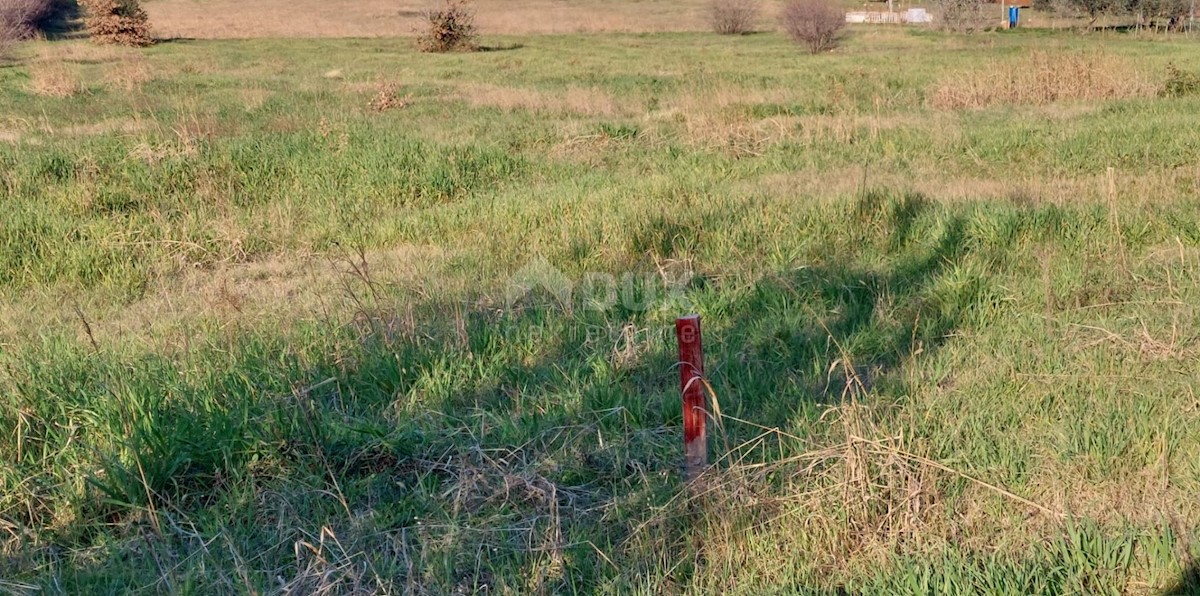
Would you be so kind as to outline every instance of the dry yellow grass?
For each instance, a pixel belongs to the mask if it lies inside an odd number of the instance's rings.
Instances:
[[[81,43],[56,43],[38,42],[36,56],[29,64],[30,81],[29,87],[32,92],[45,97],[70,97],[86,91],[87,85],[81,75],[80,67],[92,64],[100,64],[103,75],[101,79],[87,81],[123,91],[136,91],[142,85],[155,79],[155,73],[148,59],[138,51],[112,46],[99,46]]]
[[[85,88],[77,72],[67,64],[56,59],[39,58],[31,63],[29,67],[29,90],[38,96],[60,98],[71,97],[84,92]]]
[[[129,92],[141,89],[142,85],[155,80],[155,74],[148,60],[141,53],[134,51],[126,51],[117,60],[107,65],[105,73],[106,82],[113,88]]]
[[[951,74],[936,86],[931,95],[932,106],[940,108],[979,108],[994,105],[1042,105],[1062,101],[1098,101],[1155,95],[1159,88],[1126,59],[1102,52],[1032,51],[1018,63],[994,62],[984,67]]]
[[[411,104],[412,98],[412,93],[406,93],[403,85],[397,82],[381,80],[377,85],[376,92],[368,103],[367,107],[373,111],[379,112],[407,107]]]
[[[519,88],[485,84],[467,84],[459,87],[458,97],[476,106],[496,107],[508,111],[523,110],[598,116],[609,116],[628,115],[638,107],[622,100],[603,90],[594,88],[571,87],[561,92],[548,92],[525,88]]]
[[[349,267],[345,262],[359,258],[347,255],[346,259],[303,253],[251,262],[221,264],[212,269],[186,272],[132,304],[118,307],[104,301],[79,303],[97,340],[114,341],[125,339],[152,342],[157,338],[168,337],[199,322],[210,321],[226,326],[265,320],[292,321],[319,313],[341,317],[353,312],[355,306],[346,286]],[[0,345],[19,342],[46,324],[78,326],[80,335],[84,333],[70,288],[44,289],[42,295],[0,295]],[[364,255],[369,262],[373,282],[398,287],[419,287],[439,275],[448,255],[443,250],[430,246],[406,245],[387,250],[371,251]],[[240,231],[230,229],[228,233],[233,243]]]
[[[422,0],[364,0],[357,2],[310,0],[261,0],[254,2],[235,0],[163,0],[144,4],[156,35],[168,38],[345,37],[411,36],[417,28],[427,3]],[[641,2],[633,0],[566,2],[559,0],[477,0],[477,24],[482,34],[503,34],[707,30],[708,11],[703,3],[661,2]]]
[[[764,177],[744,185],[747,192],[782,193],[799,194],[818,200],[835,201],[862,192],[864,185],[868,188],[894,188],[914,192],[939,201],[971,201],[983,199],[1007,200],[1021,203],[1066,205],[1085,203],[1101,204],[1109,201],[1106,176],[1102,174],[1081,175],[1068,179],[1051,175],[1028,175],[1014,179],[983,175],[950,175],[933,165],[902,174],[853,167],[815,171],[807,170]],[[1195,174],[1188,166],[1123,175],[1118,178],[1121,200],[1139,205],[1145,196],[1181,199],[1200,190],[1200,182],[1195,182]]]
[[[751,155],[759,153],[767,146],[789,135],[798,120],[792,117],[755,118],[744,109],[755,104],[774,103],[785,104],[795,100],[797,95],[789,90],[740,89],[726,85],[711,85],[701,82],[664,101],[660,109],[649,116],[650,120],[665,123],[676,122],[681,125],[685,139],[694,146],[716,151],[725,151],[735,155]]]
[[[67,43],[42,41],[36,42],[37,46],[38,57],[42,59],[85,64],[114,62],[138,52],[117,46],[105,46],[88,43]]]

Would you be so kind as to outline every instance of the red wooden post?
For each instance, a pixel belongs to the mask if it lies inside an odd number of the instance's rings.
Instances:
[[[676,319],[676,328],[679,351],[679,362],[683,403],[683,415],[685,450],[685,479],[690,482],[700,475],[707,466],[707,448],[706,425],[707,416],[704,386],[701,381],[703,377],[703,353],[699,315],[693,314]]]

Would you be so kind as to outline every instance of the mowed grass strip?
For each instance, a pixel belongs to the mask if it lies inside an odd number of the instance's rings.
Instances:
[[[837,54],[807,57],[771,33],[732,39],[696,34],[500,38],[504,51],[438,56],[415,54],[407,40],[176,42],[134,54],[93,50],[68,42],[29,47],[29,59],[0,71],[0,463],[4,581],[65,591],[612,592],[797,591],[1071,593],[1154,593],[1187,581],[1197,548],[1196,387],[1200,167],[1195,96],[1158,97],[1170,69],[1198,51],[1186,40],[1143,41],[1115,35],[992,35],[975,38],[859,29]],[[686,311],[704,316],[710,381],[724,417],[715,427],[709,491],[693,499],[680,483],[680,413],[671,322]],[[949,84],[1006,60],[1043,65],[1061,55],[1066,66],[1096,59],[1130,69],[1131,92],[1040,94],[1035,102],[1009,90],[956,107],[938,100]],[[540,290],[514,299],[512,278],[548,266],[578,285],[571,299]],[[47,64],[74,92],[46,94],[36,81]]]

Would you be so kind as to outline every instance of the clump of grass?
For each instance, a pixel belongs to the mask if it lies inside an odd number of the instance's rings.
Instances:
[[[599,135],[603,138],[613,140],[632,140],[636,138],[640,132],[637,126],[628,124],[620,123],[602,122],[597,126]]]
[[[35,34],[39,25],[54,13],[55,4],[53,0],[0,0],[0,34],[7,34],[16,39],[27,39]]]
[[[29,88],[32,93],[45,97],[64,98],[76,96],[84,92],[85,88],[78,74],[70,68],[63,61],[44,57],[36,60],[30,65],[29,70],[30,75]]]
[[[1200,93],[1200,77],[1195,73],[1182,70],[1172,63],[1167,66],[1167,79],[1160,93],[1161,97],[1179,97],[1193,95]]]
[[[376,93],[368,103],[369,109],[378,112],[407,107],[410,103],[411,99],[411,94],[402,94],[403,86],[396,82],[380,82],[377,87]]]
[[[1137,69],[1123,59],[1102,51],[1088,52],[1064,52],[1032,51],[1019,61],[995,62],[963,72],[952,73],[939,82],[931,94],[931,105],[941,108],[979,108],[997,105],[1042,105],[1065,101],[1096,101],[1153,96],[1158,88]]]
[[[465,0],[445,0],[444,4],[438,8],[431,9],[424,14],[424,29],[418,37],[418,47],[421,51],[438,53],[454,51],[468,51],[476,49],[475,40],[477,36],[474,8]]]
[[[712,0],[710,8],[710,20],[714,32],[726,35],[738,35],[752,32],[760,12],[760,6],[758,0]]]
[[[107,67],[105,74],[106,82],[114,88],[124,91],[134,91],[140,89],[144,84],[154,80],[155,76],[154,72],[146,58],[137,52],[129,51],[128,54],[123,55]]]
[[[0,61],[6,61],[10,59],[14,48],[20,39],[19,29],[7,21],[0,19]]]

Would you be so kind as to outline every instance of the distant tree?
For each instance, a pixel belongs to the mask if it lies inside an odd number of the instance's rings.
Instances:
[[[1127,10],[1137,16],[1139,26],[1149,26],[1159,29],[1164,29],[1177,31],[1185,27],[1192,7],[1192,0],[1129,0]]]
[[[1086,15],[1089,19],[1089,28],[1094,28],[1099,17],[1106,14],[1111,14],[1123,12],[1128,8],[1121,0],[1066,0],[1066,6],[1082,14]]]
[[[140,47],[152,45],[154,41],[150,34],[148,15],[142,8],[138,0],[80,0],[80,4],[84,11],[84,23],[92,39],[97,43]]]
[[[991,20],[989,7],[984,0],[934,0],[933,5],[939,27],[945,30],[963,33],[971,33],[986,29]]]

